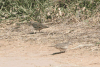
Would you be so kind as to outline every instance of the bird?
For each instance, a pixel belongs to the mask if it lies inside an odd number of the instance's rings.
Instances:
[[[66,43],[59,43],[53,46],[49,46],[51,47],[55,47],[55,48],[60,50],[60,52],[66,52],[67,47],[68,49],[69,42],[64,42]]]
[[[30,23],[34,28],[34,29],[39,31],[40,33],[40,29],[41,30],[45,28],[47,28],[49,27],[41,23],[34,21],[30,21]]]

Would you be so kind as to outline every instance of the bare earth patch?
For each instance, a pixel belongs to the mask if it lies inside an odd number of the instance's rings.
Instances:
[[[32,27],[27,25],[28,24],[20,24],[19,27],[15,25],[9,25],[1,24],[2,27],[0,27],[0,67],[100,67],[100,31],[100,25],[90,26],[85,23],[81,22],[79,23],[69,24],[68,26],[66,22],[62,23],[53,25],[49,25],[49,28],[41,30],[40,34],[38,31],[36,34],[32,34],[30,33],[35,31]],[[59,50],[54,48],[55,47],[49,47],[49,46],[64,42],[67,42],[68,40],[71,44],[69,46],[68,50],[64,53],[52,55],[54,53],[59,52]],[[74,48],[76,49],[71,49]],[[92,46],[89,46],[90,45]]]

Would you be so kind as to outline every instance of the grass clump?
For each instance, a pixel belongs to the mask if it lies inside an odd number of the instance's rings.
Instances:
[[[0,3],[0,20],[3,21],[1,20],[14,19],[19,19],[20,21],[33,19],[34,20],[38,21],[39,22],[43,22],[55,20],[59,20],[61,18],[66,16],[69,17],[75,16],[78,21],[82,21],[91,17],[95,15],[95,14],[100,12],[100,0],[1,0]]]

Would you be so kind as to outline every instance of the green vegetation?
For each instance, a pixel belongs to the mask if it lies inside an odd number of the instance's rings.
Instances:
[[[0,0],[0,21],[8,19],[19,19],[20,21],[33,19],[40,22],[44,22],[49,20],[53,20],[64,17],[65,16],[72,16],[74,15],[75,17],[79,17],[78,20],[80,21],[84,20],[93,16],[98,12],[100,12],[100,0]]]

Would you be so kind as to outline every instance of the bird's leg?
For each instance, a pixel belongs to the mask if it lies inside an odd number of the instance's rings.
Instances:
[[[40,29],[39,32],[40,34]]]
[[[60,50],[61,53],[65,53],[65,50],[61,49]]]

